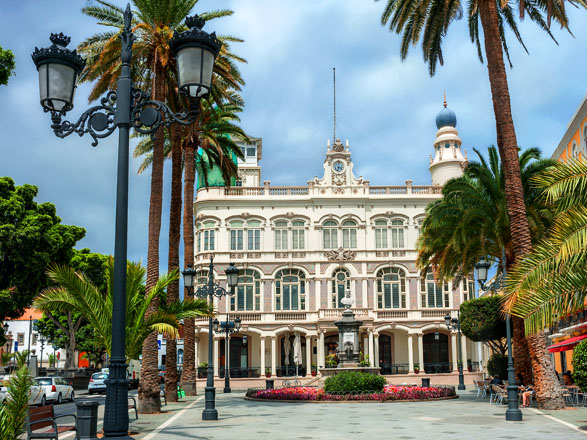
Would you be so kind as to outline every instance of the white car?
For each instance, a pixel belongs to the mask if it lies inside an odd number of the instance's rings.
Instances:
[[[28,405],[37,405],[44,406],[46,403],[46,395],[44,389],[35,379],[31,377],[31,384],[29,392],[29,398]],[[8,390],[8,386],[11,376],[4,376],[0,378],[0,402],[4,401],[6,397]]]
[[[101,372],[92,374],[92,375],[89,381],[88,388],[88,393],[91,395],[95,393],[106,392],[106,385],[104,381],[108,379],[109,374],[106,370]]]
[[[75,396],[73,388],[63,377],[37,377],[36,379],[44,389],[47,401],[53,401],[60,405],[64,399],[65,400],[74,401]]]

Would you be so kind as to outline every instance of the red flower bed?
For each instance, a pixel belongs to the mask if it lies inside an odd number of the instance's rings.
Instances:
[[[405,400],[424,400],[451,397],[455,395],[455,391],[453,387],[427,387],[386,385],[382,393],[348,394],[326,394],[324,390],[311,387],[300,387],[260,390],[255,393],[247,394],[251,397],[272,400],[290,400],[333,401],[363,401],[368,400],[372,401]]]

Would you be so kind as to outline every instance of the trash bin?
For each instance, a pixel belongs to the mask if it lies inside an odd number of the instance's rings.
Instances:
[[[266,379],[266,389],[274,389],[274,379]]]
[[[86,400],[76,400],[77,414],[77,434],[79,440],[97,440],[97,428],[98,410],[99,402]]]
[[[422,387],[430,387],[430,378],[422,378]]]

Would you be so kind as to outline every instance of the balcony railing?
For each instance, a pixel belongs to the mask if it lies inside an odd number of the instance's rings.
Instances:
[[[341,317],[344,309],[319,309],[319,318],[327,318],[325,319],[331,318],[336,319]],[[371,309],[367,308],[354,308],[350,310],[352,310],[357,317],[362,316],[369,316]]]
[[[387,375],[402,374],[408,374],[409,370],[409,364],[405,363],[392,364],[384,363],[380,363],[381,370],[381,374]]]
[[[305,321],[307,316],[306,312],[279,312],[275,313],[275,321]]]
[[[426,374],[430,374],[451,373],[452,371],[452,363],[448,362],[442,362],[440,363],[424,363],[424,371]]]
[[[378,310],[377,313],[377,318],[380,319],[407,319],[408,317],[408,311],[406,310]]]
[[[267,186],[247,187],[224,187],[224,196],[237,196],[245,197],[250,196],[254,197],[259,196],[285,197],[290,196],[308,196],[313,194],[320,195],[320,187],[297,186],[279,187],[273,187],[266,185]],[[371,195],[422,195],[441,194],[442,188],[439,186],[414,186],[409,185],[405,186],[362,186],[361,193],[367,193]]]

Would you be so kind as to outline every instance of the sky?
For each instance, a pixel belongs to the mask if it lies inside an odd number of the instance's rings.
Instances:
[[[456,113],[463,147],[472,159],[474,147],[484,152],[495,142],[495,125],[486,67],[479,62],[464,20],[453,23],[443,43],[445,64],[430,78],[420,47],[413,47],[404,62],[399,57],[400,38],[379,23],[385,1],[361,0],[199,0],[194,13],[231,8],[233,16],[209,22],[204,29],[244,39],[231,49],[248,61],[240,67],[246,83],[242,92],[246,105],[241,117],[244,130],[251,136],[263,138],[262,180],[270,180],[272,185],[303,185],[315,176],[321,177],[327,139],[333,136],[333,101],[332,68],[336,67],[337,137],[349,141],[355,172],[375,185],[402,185],[408,178],[416,185],[431,184],[428,166],[436,131],[434,117],[441,109],[445,90],[449,107]],[[54,203],[63,223],[85,227],[87,236],[76,246],[98,252],[112,255],[114,247],[117,135],[104,139],[94,149],[89,136],[58,139],[50,128],[50,117],[39,107],[38,76],[30,55],[35,47],[48,47],[50,32],[63,32],[72,38],[71,47],[106,28],[81,12],[81,8],[92,1],[53,0],[49,1],[13,0],[0,16],[0,47],[14,51],[17,70],[7,86],[0,86],[0,176],[11,176],[17,185],[32,184],[39,187],[37,201]],[[587,12],[567,6],[573,35],[552,26],[558,45],[529,20],[519,25],[530,55],[509,35],[513,68],[507,71],[518,141],[522,147],[539,147],[548,158],[561,140],[569,120],[585,94]],[[146,264],[150,171],[137,175],[140,159],[132,159],[130,173],[128,258]],[[166,271],[170,168],[166,164],[159,267]],[[79,85],[74,109],[67,116],[75,121],[87,107],[90,84]],[[113,0],[122,7],[126,2]]]

